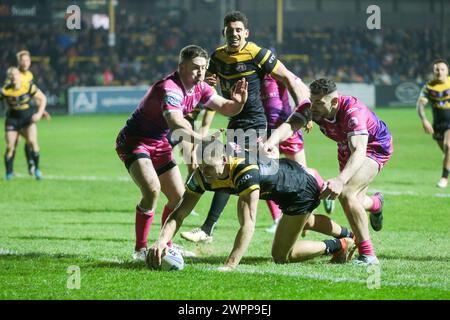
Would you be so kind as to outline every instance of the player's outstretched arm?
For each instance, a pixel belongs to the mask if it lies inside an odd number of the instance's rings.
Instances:
[[[161,259],[165,250],[167,246],[167,242],[171,240],[175,235],[178,231],[184,220],[190,213],[195,207],[201,196],[188,190],[186,190],[182,198],[178,204],[165,223],[161,230],[158,240],[154,244],[149,250],[148,254],[149,254],[150,267],[156,269],[160,268],[161,264]]]
[[[428,134],[433,134],[434,130],[431,124],[428,120],[426,116],[425,109],[426,104],[427,106],[428,100],[428,99],[422,96],[420,96],[417,101],[416,106],[417,111],[422,122],[423,127],[425,132]]]
[[[270,153],[272,149],[280,143],[288,139],[297,131],[308,124],[310,118],[309,114],[310,112],[308,108],[306,108],[300,112],[295,112],[289,117],[287,121],[282,124],[276,129],[272,132],[270,137],[265,143],[263,147],[265,151]]]
[[[254,232],[256,221],[257,208],[259,197],[259,189],[255,189],[246,195],[240,195],[238,202],[238,217],[240,225],[240,228],[236,236],[233,248],[224,266],[218,269],[221,271],[231,271],[237,266],[248,247],[252,238]]]
[[[284,64],[279,61],[279,66],[275,69],[271,73],[273,77],[278,80],[283,82],[286,86],[294,101],[296,108],[306,102],[309,102],[310,96],[310,91],[307,85],[305,85],[301,79],[297,77],[284,66]]]
[[[326,188],[321,194],[320,199],[336,199],[341,193],[345,185],[355,174],[359,170],[363,164],[365,160],[368,140],[368,135],[355,135],[348,138],[348,144],[351,150],[351,155],[349,159],[344,168],[338,176],[327,181],[326,182]]]
[[[164,113],[164,117],[168,125],[172,132],[172,137],[177,141],[180,137],[187,141],[191,143],[201,143],[203,140],[203,136],[193,130],[190,124],[184,117],[182,112],[175,111],[177,112],[168,112]]]
[[[244,106],[247,100],[248,96],[248,84],[245,78],[243,78],[237,82],[233,89],[231,96],[232,100],[226,99],[218,95],[216,95],[212,98],[207,106],[212,109],[217,111],[223,115],[228,116],[233,116],[239,114]]]

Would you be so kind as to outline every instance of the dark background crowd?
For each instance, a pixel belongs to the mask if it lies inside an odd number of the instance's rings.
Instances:
[[[219,21],[215,27],[203,27],[181,22],[180,15],[170,16],[163,19],[157,14],[124,13],[119,11],[116,23],[116,44],[113,48],[108,45],[108,30],[96,29],[84,21],[81,30],[69,31],[61,20],[47,21],[13,21],[0,19],[0,41],[1,47],[0,72],[4,80],[6,68],[15,63],[15,53],[24,49],[29,50],[33,58],[32,71],[39,86],[48,90],[60,90],[75,86],[148,85],[175,69],[179,50],[187,44],[197,44],[211,51],[223,42]],[[251,41],[274,50],[290,69],[306,81],[322,76],[333,77],[336,81],[381,84],[397,84],[404,81],[422,83],[430,76],[430,62],[449,50],[442,47],[441,34],[432,28],[401,28],[385,26],[380,30],[369,30],[359,27],[342,25],[335,27],[322,27],[318,24],[308,28],[290,26],[285,28],[283,44],[276,44],[276,31],[274,26],[251,28]]]

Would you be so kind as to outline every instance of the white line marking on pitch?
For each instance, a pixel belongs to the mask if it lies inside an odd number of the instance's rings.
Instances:
[[[117,182],[125,182],[132,181],[129,176],[107,177],[109,176],[76,176],[44,175],[43,179],[46,180],[69,181],[94,181]],[[430,195],[424,194],[419,193],[415,191],[389,191],[378,189],[369,189],[369,192],[382,192],[387,195],[394,196],[409,196],[424,197],[429,196],[439,198],[450,198],[450,193],[438,193]],[[30,179],[32,178],[28,175],[18,173],[14,175],[17,178],[26,178]]]
[[[293,277],[298,277],[308,279],[318,280],[323,281],[328,281],[338,283],[355,283],[366,284],[367,280],[361,279],[357,279],[345,277],[341,277],[329,276],[322,274],[307,274],[299,272],[294,272],[280,271],[282,272],[259,270],[253,267],[242,266],[238,267],[234,272],[246,274],[279,275]],[[439,283],[431,283],[429,284],[413,282],[400,282],[384,281],[381,277],[381,286],[408,287],[434,288],[448,290],[446,286]],[[192,265],[194,266],[190,266],[195,269],[200,270],[216,271],[218,267],[206,267]],[[355,266],[355,268],[362,268],[359,266]]]
[[[365,284],[367,280],[344,277],[329,276],[321,274],[307,274],[298,272],[286,271],[277,272],[275,271],[268,271],[249,266],[241,265],[234,272],[246,274],[254,274],[279,275],[291,277],[296,277],[324,281],[328,281],[336,283],[354,283]],[[423,283],[399,282],[383,281],[381,278],[381,285],[388,286],[403,287],[408,286],[426,288],[434,288],[448,290],[448,288],[444,285],[436,283],[425,284]],[[133,262],[132,260],[128,261],[117,257],[110,257],[112,258],[102,257],[104,258],[93,259],[101,262],[123,264],[129,262]],[[22,256],[27,254],[25,253],[20,253],[16,251],[3,248],[0,248],[0,256],[6,255]],[[186,265],[200,271],[217,271],[217,266],[206,266],[190,265]],[[359,266],[355,266],[355,268],[362,268]]]

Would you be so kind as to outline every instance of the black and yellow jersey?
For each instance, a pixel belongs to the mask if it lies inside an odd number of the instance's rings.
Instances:
[[[204,177],[198,168],[194,171],[186,183],[186,191],[202,194],[206,191],[219,191],[240,196],[245,195],[257,189],[260,189],[260,198],[274,200],[281,196],[298,193],[305,188],[309,180],[315,180],[301,165],[292,160],[285,158],[265,164],[248,162],[242,158],[229,157],[229,162],[225,165],[229,166],[229,175],[224,179],[215,179],[209,180]]]
[[[260,96],[260,90],[261,82],[265,75],[271,73],[279,66],[280,62],[270,50],[262,48],[251,42],[247,42],[240,51],[232,53],[227,52],[227,46],[218,47],[211,56],[208,71],[218,76],[220,83],[222,94],[227,99],[231,99],[231,90],[235,83],[242,78],[246,78],[248,85],[248,99],[241,112],[237,115],[230,118],[228,128],[235,129],[239,128],[243,129],[261,127],[266,126],[266,119]]]
[[[22,71],[19,69],[20,72],[22,76],[22,81],[31,82],[31,84],[34,80],[34,77],[32,73],[28,70],[26,71]]]
[[[34,77],[32,73],[28,70],[27,71],[23,71],[19,69],[19,71],[21,75],[21,81],[24,82],[24,81],[27,82],[33,83],[34,79]],[[9,84],[9,80],[6,80],[5,83],[5,85],[7,85]]]
[[[440,83],[434,80],[427,82],[423,87],[421,91],[420,96],[426,98],[430,103],[432,105],[433,117],[435,123],[440,122],[450,122],[450,76],[444,83]]]
[[[16,89],[11,83],[7,83],[0,91],[0,99],[4,101],[7,108],[7,117],[19,117],[25,114],[28,114],[30,110],[30,99],[40,90],[36,85],[31,82],[27,81],[21,81],[20,89]]]

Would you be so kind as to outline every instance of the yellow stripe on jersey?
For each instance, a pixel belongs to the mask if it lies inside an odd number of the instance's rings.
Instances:
[[[421,96],[429,100],[433,108],[442,109],[450,109],[450,77],[443,83],[439,83],[434,80],[427,82],[421,92]]]
[[[259,189],[260,189],[260,188],[259,184],[254,184],[256,185],[253,185],[244,190],[237,195],[239,196],[243,196],[247,195],[253,191]]]
[[[236,180],[246,172],[253,169],[259,170],[259,167],[256,165],[250,165],[248,166],[247,166],[236,175],[235,176],[234,181],[232,182],[236,183]]]
[[[21,81],[21,85],[19,89],[16,88],[10,84],[4,86],[1,91],[1,95],[6,102],[9,108],[16,110],[24,110],[29,108],[29,101],[39,90],[37,86],[28,81]]]
[[[237,52],[229,53],[226,51],[227,47],[223,46],[216,49],[215,53],[215,57],[220,60],[228,64],[231,64],[239,62],[244,62],[253,60],[261,49],[255,44],[249,41],[241,50]]]
[[[450,75],[444,83],[434,83],[434,80],[429,81],[426,85],[427,89],[439,92],[445,91],[450,89]]]
[[[276,73],[276,71],[280,65],[280,61],[278,60],[275,65],[271,73],[272,75],[275,71]]]
[[[271,55],[271,51],[269,49],[267,52],[260,63],[258,63],[259,68],[262,68],[262,66],[269,57]]]

